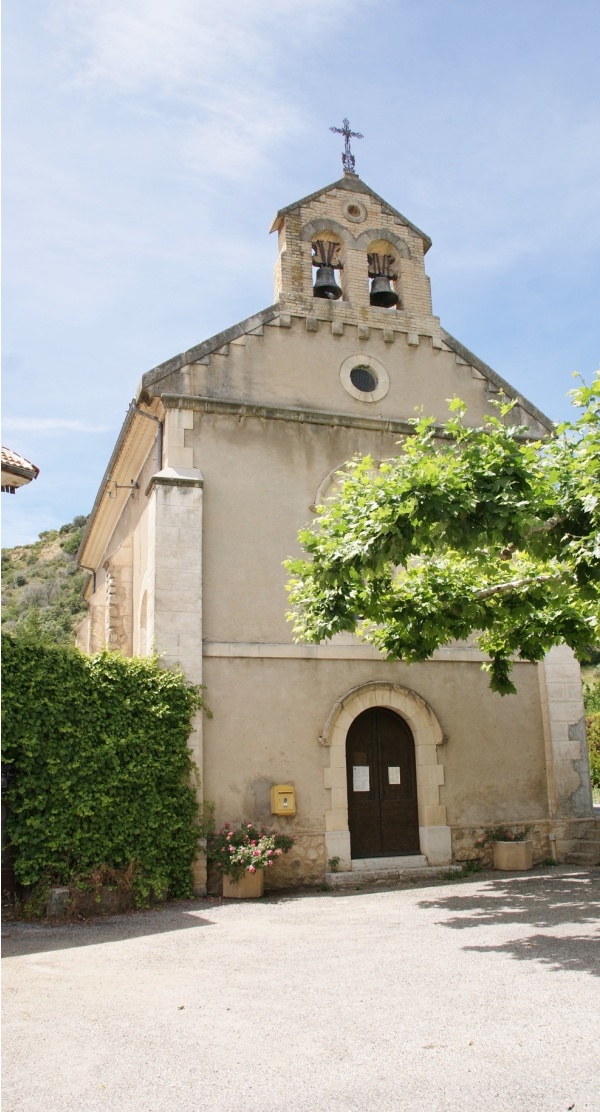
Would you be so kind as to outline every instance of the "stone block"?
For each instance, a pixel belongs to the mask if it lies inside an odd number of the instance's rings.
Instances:
[[[358,339],[363,340],[369,339],[370,331],[369,326],[365,324],[359,324],[357,329]]]
[[[175,427],[173,423],[170,422],[167,433],[167,454],[170,455],[171,450],[176,447],[184,448],[185,444],[184,438],[185,434],[183,427]]]
[[[351,859],[350,836],[348,829],[341,831],[330,831],[325,834],[325,851],[328,860],[336,857],[340,858],[338,867],[340,870],[351,869]]]
[[[331,325],[331,331],[333,335],[343,336],[344,332],[344,321],[333,321]]]
[[[419,334],[413,331],[409,331],[407,337],[407,343],[411,346],[419,346]]]
[[[426,826],[419,828],[421,850],[426,856],[430,865],[442,865],[452,862],[452,844],[450,827],[446,825]]]
[[[193,468],[193,448],[176,447],[169,448],[167,457],[169,466],[174,467]]]
[[[319,323],[317,318],[313,316],[308,316],[306,319],[306,331],[309,332],[316,333],[318,330],[318,325]]]
[[[429,766],[437,766],[437,750],[434,744],[430,744],[424,745],[418,744],[415,748],[416,764],[419,769]]]
[[[383,339],[386,344],[389,344],[395,342],[395,334],[393,330],[389,329],[383,329]]]
[[[326,831],[343,831],[348,829],[348,815],[346,809],[339,808],[330,810],[325,813],[326,827]]]
[[[46,916],[51,917],[65,916],[70,898],[70,891],[68,887],[51,887],[49,897],[46,906]]]
[[[419,765],[418,779],[419,787],[425,787],[436,788],[444,784],[444,769],[442,765]]]
[[[332,786],[331,799],[332,809],[337,810],[343,810],[347,808],[347,790],[345,786],[341,787]]]
[[[426,804],[418,806],[419,822],[419,826],[427,827],[432,826],[446,826],[446,810],[445,806],[437,804]]]

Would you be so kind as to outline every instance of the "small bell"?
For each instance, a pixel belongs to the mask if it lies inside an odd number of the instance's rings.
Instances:
[[[389,277],[381,275],[373,278],[370,293],[370,304],[379,307],[390,308],[397,305],[400,299],[397,293],[392,289]]]
[[[329,266],[319,266],[317,270],[313,291],[314,296],[326,299],[335,300],[339,299],[342,294],[342,290],[337,284],[335,278],[335,271],[333,267]]]

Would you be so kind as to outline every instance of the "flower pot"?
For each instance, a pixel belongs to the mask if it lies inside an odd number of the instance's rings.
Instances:
[[[518,841],[495,841],[494,846],[494,869],[502,871],[515,871],[531,869],[533,864],[532,855],[532,840]]]
[[[246,872],[239,881],[235,881],[228,875],[223,875],[223,897],[240,899],[261,897],[264,893],[264,869],[258,869],[253,873]]]

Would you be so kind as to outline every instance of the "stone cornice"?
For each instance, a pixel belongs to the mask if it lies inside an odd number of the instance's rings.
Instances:
[[[155,486],[174,487],[203,487],[204,483],[203,475],[195,468],[194,471],[183,469],[177,469],[170,467],[154,474],[149,481],[145,491],[146,497],[150,494]]]
[[[285,421],[299,424],[303,423],[339,427],[358,428],[381,432],[409,435],[414,434],[414,426],[407,421],[382,418],[370,418],[333,412],[267,404],[256,404],[190,395],[162,394],[161,399],[165,408],[190,409],[210,414],[238,416]],[[448,436],[442,426],[433,426],[440,436]]]
[[[130,406],[96,496],[77,556],[78,564],[94,569],[98,568],[122,511],[125,499],[131,496],[131,491],[116,487],[129,487],[131,482],[137,480],[141,469],[156,439],[155,424],[141,418]],[[107,495],[109,479],[114,483],[112,496]]]

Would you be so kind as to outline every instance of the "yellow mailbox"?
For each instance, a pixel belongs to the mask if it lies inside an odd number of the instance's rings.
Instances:
[[[295,790],[294,786],[287,784],[282,785],[274,785],[271,789],[271,808],[272,814],[280,816],[294,816],[296,813],[296,807]]]

